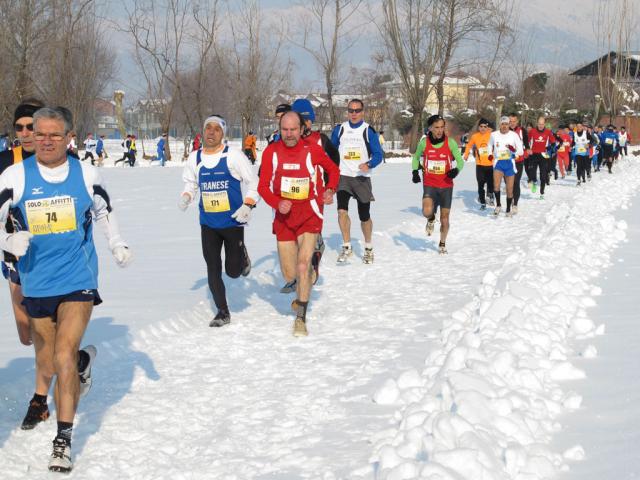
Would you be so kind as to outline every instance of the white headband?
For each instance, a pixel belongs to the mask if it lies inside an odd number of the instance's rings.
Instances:
[[[223,132],[223,136],[226,137],[226,121],[221,117],[214,115],[205,119],[203,126],[203,131],[204,131],[208,123],[217,123],[222,128]]]

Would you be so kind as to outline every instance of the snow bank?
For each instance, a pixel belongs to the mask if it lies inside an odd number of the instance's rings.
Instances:
[[[590,283],[610,262],[610,255],[617,244],[625,239],[627,224],[613,217],[616,210],[624,207],[640,185],[640,171],[636,165],[622,164],[616,173],[577,191],[570,203],[560,203],[551,209],[537,231],[533,231],[528,245],[507,258],[500,270],[485,275],[476,295],[445,322],[441,331],[441,346],[428,354],[423,372],[409,371],[395,380],[389,378],[373,397],[377,403],[398,405],[394,426],[376,437],[371,460],[378,479],[397,480],[415,478],[434,480],[482,479],[487,480],[532,480],[549,478],[569,468],[567,462],[584,459],[586,453],[578,444],[565,452],[553,452],[549,446],[553,434],[560,430],[559,415],[580,408],[582,396],[570,390],[570,381],[584,377],[585,373],[572,364],[573,357],[594,358],[598,352],[592,345],[576,346],[576,340],[589,339],[604,332],[604,326],[596,326],[586,313],[602,290]]]

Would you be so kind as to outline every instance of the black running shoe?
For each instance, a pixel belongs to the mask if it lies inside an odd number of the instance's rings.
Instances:
[[[30,403],[29,407],[21,426],[21,430],[30,430],[36,427],[40,423],[46,421],[50,416],[48,408],[46,402],[43,404],[37,401],[32,399]]]
[[[221,327],[230,323],[230,312],[226,309],[221,309],[211,321],[209,324],[210,327]]]

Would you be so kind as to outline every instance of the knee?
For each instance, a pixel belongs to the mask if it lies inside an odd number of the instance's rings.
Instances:
[[[364,203],[358,202],[358,215],[361,222],[366,222],[370,220],[370,203]]]
[[[310,263],[310,258],[302,257],[299,256],[296,267],[296,270],[299,278],[300,278],[305,275],[309,275]]]
[[[45,376],[50,378],[55,375],[55,367],[51,357],[49,357],[42,355],[36,355],[36,365],[38,373]]]
[[[423,205],[422,212],[424,217],[431,217],[433,214],[433,206],[427,206]]]
[[[450,225],[449,217],[448,216],[446,217],[441,217],[440,221],[441,223],[441,227],[444,229],[448,229]]]
[[[77,373],[77,351],[72,351],[69,349],[62,348],[64,349],[57,349],[54,355],[53,360],[53,365],[56,373],[59,375],[62,373],[70,373],[74,372]]]
[[[344,209],[338,209],[338,215],[339,219],[349,219],[348,210]]]

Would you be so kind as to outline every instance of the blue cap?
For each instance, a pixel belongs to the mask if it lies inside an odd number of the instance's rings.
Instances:
[[[309,120],[314,123],[315,119],[315,114],[311,102],[307,99],[298,99],[293,102],[291,106],[292,110],[299,113],[305,120]]]

